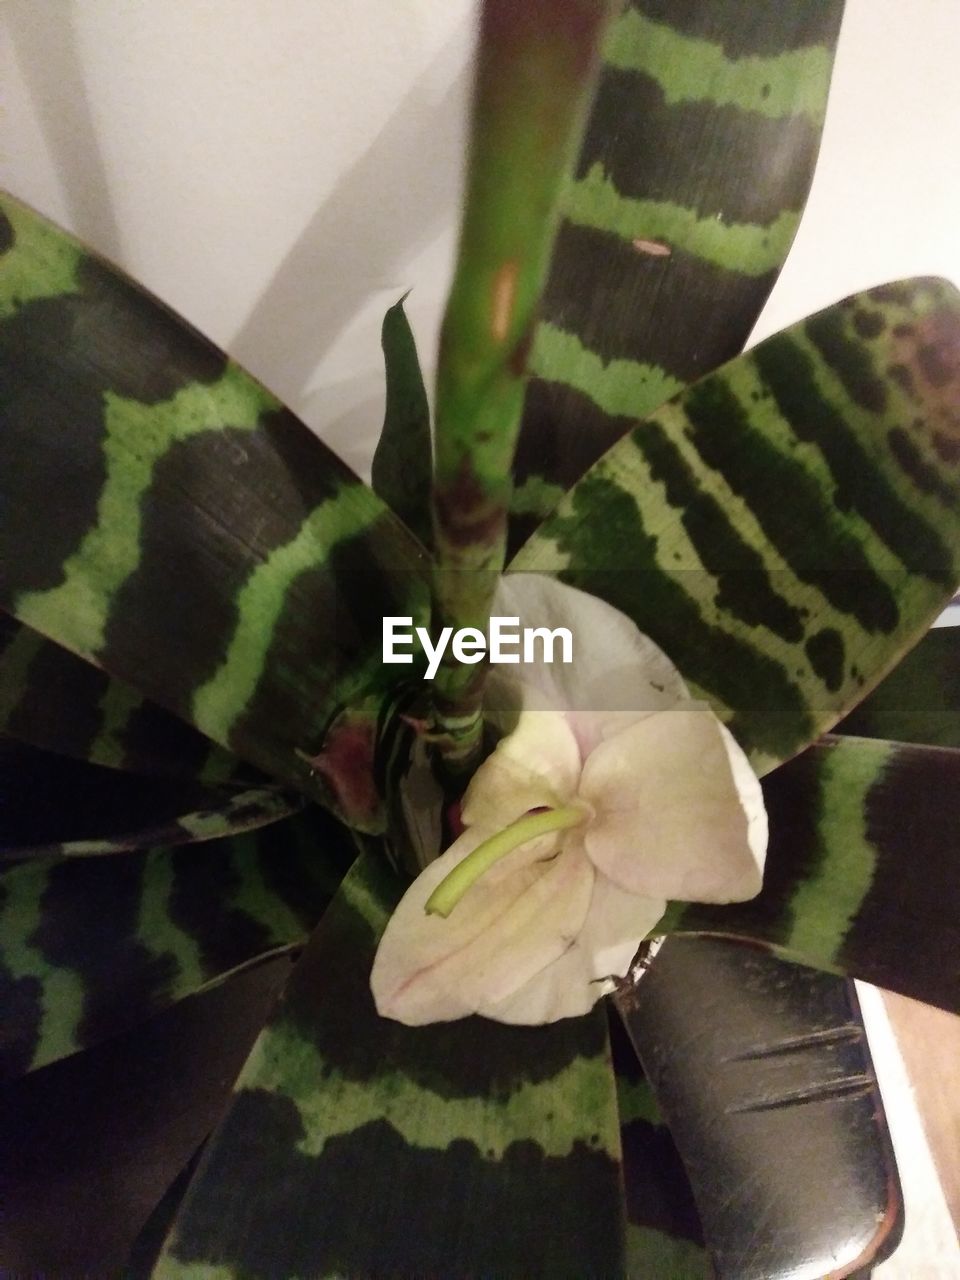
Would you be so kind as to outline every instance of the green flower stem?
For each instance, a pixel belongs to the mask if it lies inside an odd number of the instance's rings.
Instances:
[[[434,577],[434,628],[487,627],[492,596],[503,564],[512,467],[524,395],[526,361],[556,230],[558,198],[582,135],[606,24],[617,5],[608,0],[485,0],[482,13],[465,210],[455,276],[441,332],[436,404],[436,456],[433,509],[436,567]],[[440,755],[451,773],[462,772],[474,765],[481,741],[481,706],[485,667],[459,664],[451,656],[437,674],[434,689]]]
[[[582,824],[588,815],[580,804],[528,813],[479,845],[444,878],[426,901],[425,912],[447,917],[471,886],[497,862],[522,845],[545,834],[572,828]]]

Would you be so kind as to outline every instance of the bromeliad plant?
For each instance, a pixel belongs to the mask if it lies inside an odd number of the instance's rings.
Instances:
[[[936,673],[957,666],[951,633],[924,634],[960,580],[960,303],[950,286],[925,279],[866,291],[737,356],[785,255],[812,170],[840,5],[668,6],[637,0],[618,13],[599,0],[486,1],[483,12],[472,152],[461,253],[443,333],[432,461],[427,406],[401,307],[386,318],[387,416],[370,490],[257,383],[135,286],[13,199],[2,201],[0,295],[3,424],[0,436],[0,707],[8,815],[0,896],[3,1067],[13,1077],[85,1050],[268,956],[304,949],[280,1005],[262,1031],[176,1216],[154,1274],[162,1277],[625,1273],[618,1102],[600,993],[648,933],[719,932],[958,1009],[955,838],[960,722]],[[380,662],[384,615],[435,628],[486,625],[509,547],[505,591],[540,593],[534,621],[558,625],[585,598],[589,622],[564,697],[541,669],[495,687],[483,666],[447,660],[431,687],[421,669]],[[387,1013],[435,961],[434,938],[456,960],[404,1024]],[[670,1244],[631,1224],[632,1263],[642,1275]],[[860,708],[859,736],[825,736],[919,642],[917,650]],[[753,770],[761,774],[771,839],[763,888],[758,890],[764,826]],[[673,1276],[702,1267],[696,1251],[669,1254]],[[410,872],[452,845],[403,899]]]

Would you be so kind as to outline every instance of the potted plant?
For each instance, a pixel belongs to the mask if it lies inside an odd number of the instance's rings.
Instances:
[[[950,287],[923,279],[867,291],[736,357],[788,246],[812,163],[840,10],[832,4],[736,28],[752,55],[734,59],[703,9],[681,19],[581,0],[518,7],[491,0],[484,6],[464,232],[441,346],[434,430],[402,305],[384,321],[388,413],[368,489],[267,391],[131,283],[13,199],[3,203],[3,607],[7,614],[0,672],[13,831],[4,878],[5,1050],[13,1074],[85,1051],[268,957],[303,950],[169,1227],[155,1275],[618,1274],[626,1268],[617,1097],[601,994],[630,979],[632,958],[647,933],[722,932],[951,1007],[954,880],[947,837],[928,815],[955,783],[954,745],[914,745],[896,697],[864,703],[874,740],[824,735],[919,643],[921,658],[905,669],[916,712],[944,697],[929,668],[954,661],[948,644],[922,637],[958,584],[958,304]],[[483,631],[497,609],[534,627],[569,625],[575,653],[568,674],[532,660],[500,688],[453,633]],[[386,618],[424,629],[408,663],[384,662]],[[675,162],[720,121],[727,148],[684,171]],[[773,151],[779,160],[746,185],[742,166]],[[662,1259],[666,1245],[634,1230],[630,1244]],[[669,1253],[671,1267],[703,1265],[690,1248]],[[653,127],[670,149],[637,146]],[[425,658],[448,639],[430,681]],[[924,876],[907,866],[921,841]]]

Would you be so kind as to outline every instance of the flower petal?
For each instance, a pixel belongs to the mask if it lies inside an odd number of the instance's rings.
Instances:
[[[587,1013],[613,985],[605,979],[625,976],[642,941],[654,930],[666,907],[664,900],[642,898],[621,889],[601,875],[597,875],[588,912],[574,946],[532,978],[510,997],[496,1004],[486,1004],[477,1011],[494,1020],[514,1024],[537,1025]]]
[[[533,808],[562,807],[574,797],[581,770],[581,758],[576,739],[565,717],[554,711],[522,711],[513,731],[501,740],[494,751],[479,768],[469,784],[462,803],[461,815],[465,826],[481,825],[500,830]]]
[[[767,837],[767,824],[760,784],[732,736],[707,707],[695,704],[654,714],[600,744],[585,763],[579,794],[594,807],[595,815],[584,835],[587,854],[598,869],[620,886],[639,895],[688,901],[725,902],[746,900],[760,892]]]
[[[483,1005],[508,998],[526,981],[564,953],[580,929],[588,910],[595,872],[579,847],[552,857],[561,842],[555,833],[521,847],[473,885],[447,918],[424,914],[425,901],[448,872],[491,833],[471,827],[413,883],[391,918],[379,946],[370,980],[378,1013],[409,1025],[451,1020],[471,1014]]]
[[[526,704],[586,713],[645,712],[666,709],[690,697],[678,669],[651,639],[643,634],[627,616],[600,599],[545,575],[518,572],[502,577],[493,605],[493,614],[518,617],[522,627],[568,628],[572,635],[573,661],[568,664],[560,662],[559,646],[551,664],[542,660],[504,668],[516,679],[540,695],[539,705],[528,695]],[[597,728],[603,717],[584,722],[576,716],[577,731],[586,735],[581,743],[585,755],[603,735]]]

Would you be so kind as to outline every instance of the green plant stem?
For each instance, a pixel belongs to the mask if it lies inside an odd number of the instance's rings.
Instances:
[[[426,902],[425,909],[427,913],[447,917],[471,886],[497,862],[522,845],[543,835],[572,828],[586,821],[587,813],[579,804],[527,814],[483,842],[456,866],[435,889]]]
[[[436,404],[436,463],[432,506],[436,555],[433,628],[487,627],[492,596],[503,565],[512,467],[525,389],[526,360],[556,229],[558,197],[581,138],[598,63],[601,38],[616,4],[608,0],[485,0],[482,14],[465,211],[455,276],[441,332]],[[435,679],[435,717],[442,763],[455,775],[474,765],[481,745],[481,707],[485,667],[459,664],[450,656]]]

